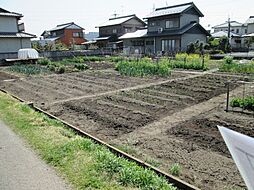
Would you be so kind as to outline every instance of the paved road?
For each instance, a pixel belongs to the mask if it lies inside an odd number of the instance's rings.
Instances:
[[[3,190],[71,190],[70,186],[65,183],[64,180],[57,176],[54,170],[45,163],[39,159],[33,151],[25,145],[23,141],[2,122],[0,120],[0,189]]]

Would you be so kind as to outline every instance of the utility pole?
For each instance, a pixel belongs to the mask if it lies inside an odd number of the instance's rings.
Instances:
[[[228,17],[228,45],[227,49],[229,52],[229,48],[231,44],[231,30],[230,17]]]

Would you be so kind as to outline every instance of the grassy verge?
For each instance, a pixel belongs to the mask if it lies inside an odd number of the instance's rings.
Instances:
[[[50,119],[43,114],[34,111],[26,105],[21,104],[15,100],[0,92],[0,118],[13,128],[13,130],[23,137],[39,154],[47,163],[53,166],[78,189],[131,189],[135,188],[144,189],[163,189],[176,190],[163,178],[158,176],[153,172],[147,169],[144,169],[136,164],[116,156],[103,146],[99,145],[88,139],[79,136],[69,129],[64,127],[63,124],[55,120]]]

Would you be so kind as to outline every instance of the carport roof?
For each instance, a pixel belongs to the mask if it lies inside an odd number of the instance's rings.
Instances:
[[[22,32],[16,33],[12,33],[0,32],[0,38],[36,38],[36,35],[34,35],[27,33]]]

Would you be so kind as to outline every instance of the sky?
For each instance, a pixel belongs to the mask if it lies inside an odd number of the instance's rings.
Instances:
[[[104,1],[100,0],[63,0],[59,1],[49,0],[0,0],[0,7],[13,12],[17,12],[23,14],[22,22],[25,22],[25,31],[40,36],[44,30],[48,30],[55,27],[56,25],[70,22],[74,22],[84,28],[86,33],[88,32],[99,31],[94,27],[106,21],[115,14],[119,14],[119,16],[134,14],[141,18],[143,18],[153,11],[153,7],[157,8],[179,4],[186,3],[193,1],[195,4],[204,15],[204,16],[200,21],[203,27],[213,26],[225,22],[229,17],[233,20],[244,23],[250,16],[254,16],[254,0],[179,0],[175,1],[171,0],[111,0]]]

